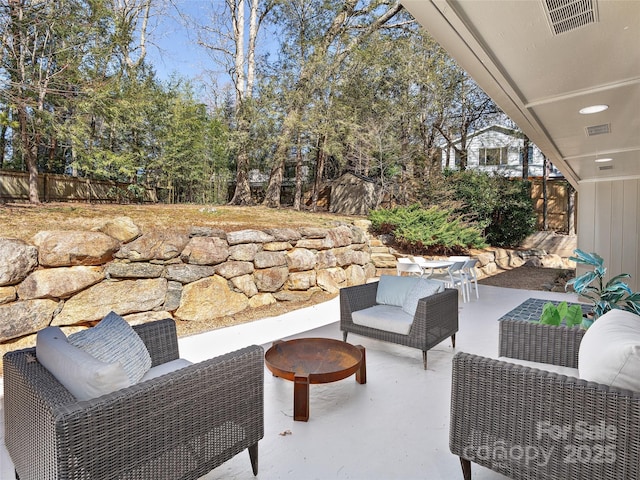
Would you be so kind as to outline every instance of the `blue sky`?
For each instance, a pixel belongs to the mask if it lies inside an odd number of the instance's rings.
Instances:
[[[212,14],[211,5],[222,8],[224,0],[174,0],[175,7],[170,7],[164,16],[158,18],[158,25],[153,35],[153,44],[148,48],[147,59],[150,64],[154,66],[158,78],[163,81],[169,79],[172,74],[176,73],[183,77],[194,80],[203,79],[206,71],[219,71],[218,85],[222,86],[220,80],[229,78],[226,72],[222,70],[196,42],[196,33],[193,28],[189,29],[179,17],[176,8],[182,13],[194,18],[201,22],[205,22]],[[263,23],[260,33],[259,47],[263,52],[265,47],[275,49],[277,34],[273,32],[273,27]],[[249,16],[247,11],[246,15],[247,21]]]
[[[168,79],[174,72],[186,78],[196,78],[201,75],[205,66],[214,67],[203,50],[196,45],[195,35],[182,24],[174,8],[171,8],[166,14],[160,17],[158,27],[153,36],[153,41],[157,46],[151,46],[148,50],[148,62],[154,66],[159,79],[164,80]],[[177,0],[175,3],[180,10],[190,15],[199,16],[205,15],[203,12],[210,0]]]

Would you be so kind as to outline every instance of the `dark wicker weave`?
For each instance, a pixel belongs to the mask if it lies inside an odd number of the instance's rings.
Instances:
[[[355,324],[352,319],[352,312],[364,309],[376,305],[376,298],[378,281],[366,284],[343,288],[340,292],[340,309],[341,313],[340,328],[343,332],[343,338],[345,342],[349,332],[376,339],[416,348],[422,350],[424,369],[427,370],[427,351],[450,336],[455,348],[455,334],[458,330],[458,291],[454,289],[447,289],[443,292],[426,297],[419,301],[415,316],[409,334],[404,335]]]
[[[546,479],[563,480],[605,480],[640,479],[640,393],[622,390],[554,373],[469,354],[457,353],[453,360],[450,438],[450,451],[461,458],[464,479],[471,480],[471,461],[514,479],[542,480]],[[532,324],[528,322],[506,320],[501,322],[500,354],[525,360],[576,367],[578,347],[584,333],[579,329]]]
[[[264,371],[263,350],[259,345],[246,348],[208,360],[92,400],[79,402],[43,367],[36,361],[34,348],[7,353],[4,358],[5,443],[15,465],[16,475],[23,480],[84,479],[151,479],[158,480],[197,479],[245,449],[249,449],[253,471],[257,475],[258,441],[264,436],[263,381]],[[154,366],[178,358],[178,346],[174,320],[167,319],[134,327],[147,346]]]

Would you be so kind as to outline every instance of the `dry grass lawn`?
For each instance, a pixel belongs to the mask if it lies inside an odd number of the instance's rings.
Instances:
[[[230,231],[245,229],[256,229],[310,226],[325,227],[335,226],[336,221],[351,221],[355,218],[330,214],[325,212],[317,213],[293,210],[288,208],[274,209],[258,206],[252,207],[154,204],[142,205],[90,204],[82,203],[49,203],[40,205],[20,204],[8,204],[0,205],[0,238],[18,238],[28,241],[37,231],[50,230],[88,230],[109,219],[121,216],[128,216],[145,232],[156,229],[169,229],[186,231],[193,226],[205,226]]]

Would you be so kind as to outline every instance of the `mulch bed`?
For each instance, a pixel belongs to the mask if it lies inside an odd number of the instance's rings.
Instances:
[[[562,269],[522,266],[508,270],[503,270],[496,274],[478,280],[478,284],[509,288],[513,288],[531,290],[564,292],[566,282],[571,278],[575,276],[575,270],[571,269]]]

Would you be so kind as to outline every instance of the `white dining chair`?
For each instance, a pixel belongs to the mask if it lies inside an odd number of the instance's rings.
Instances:
[[[466,278],[468,292],[469,298],[470,296],[471,287],[473,286],[476,294],[476,298],[479,299],[479,293],[478,289],[476,269],[475,267],[479,259],[468,259],[462,268],[462,273]]]
[[[418,264],[414,262],[410,259],[405,257],[401,257],[397,259],[396,269],[397,271],[397,276],[401,276],[404,273],[412,274],[416,274],[422,277],[423,270]]]
[[[463,273],[462,268],[466,262],[464,261],[456,261],[451,265],[442,273],[434,273],[428,278],[441,281],[446,285],[460,290],[463,298],[463,302],[467,303],[469,296],[468,285],[466,277]]]

